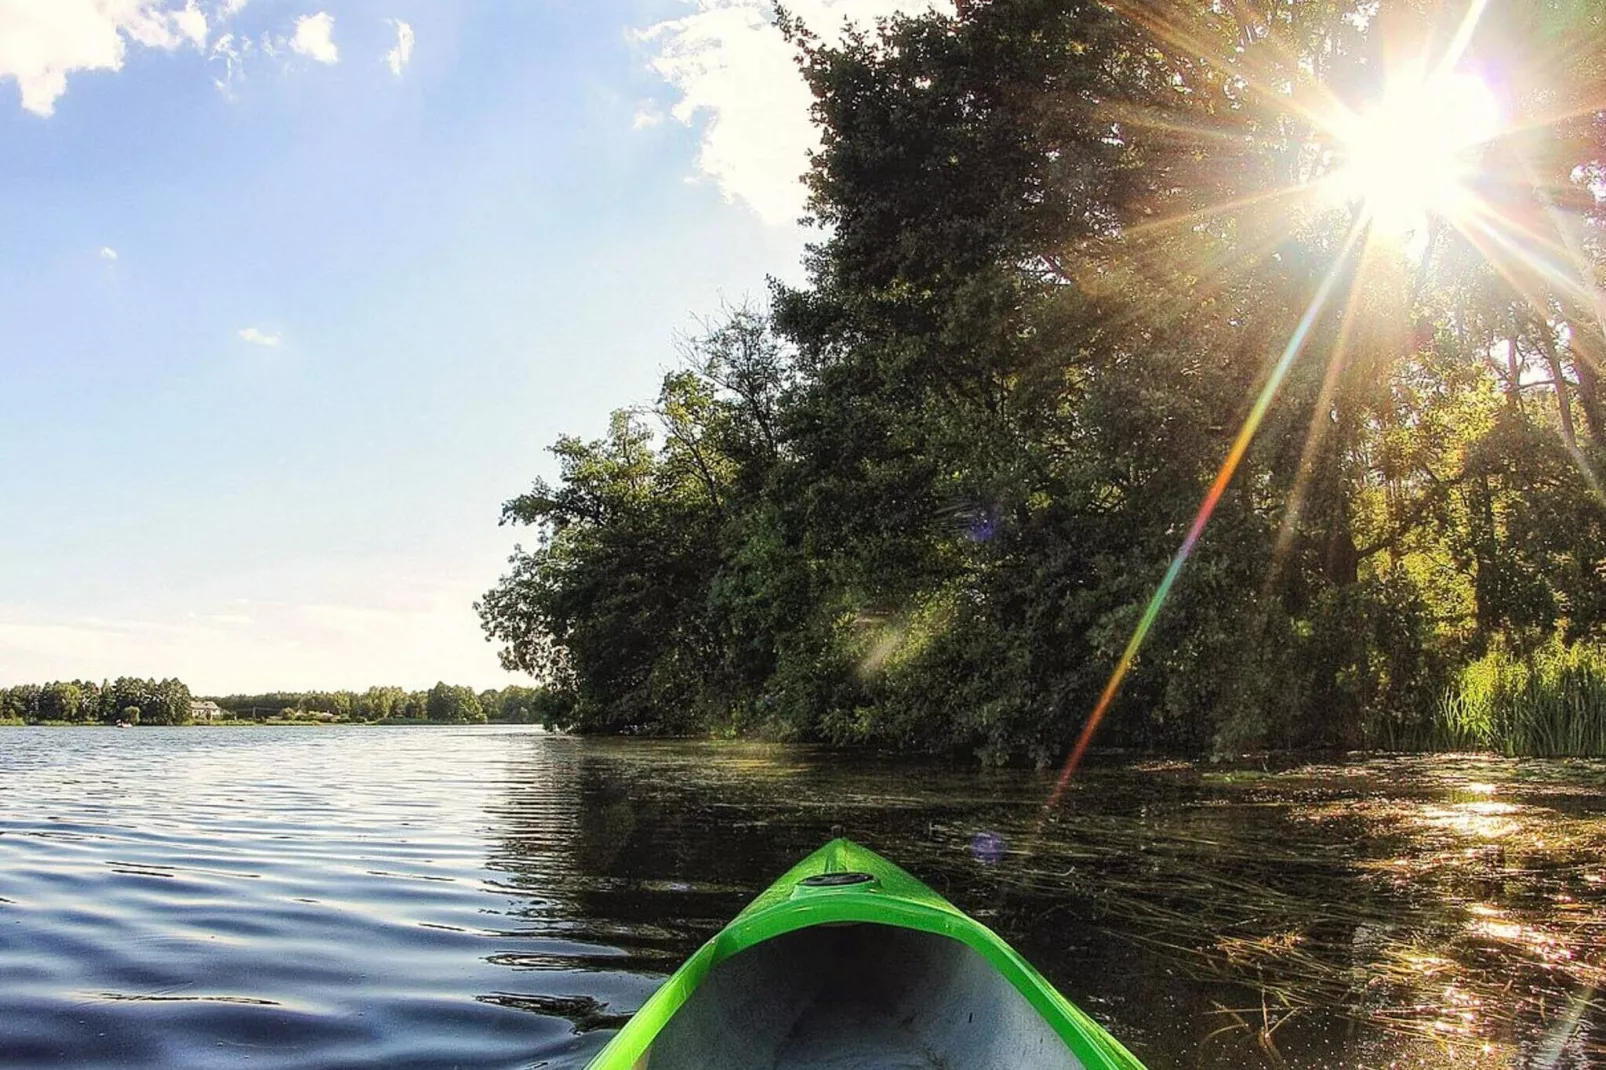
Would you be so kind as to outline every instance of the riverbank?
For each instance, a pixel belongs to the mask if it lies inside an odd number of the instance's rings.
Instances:
[[[1555,702],[1526,708],[1520,705],[1474,705],[1455,693],[1449,693],[1439,718],[1405,734],[1392,745],[1349,748],[1315,747],[1259,750],[1228,754],[1201,755],[1120,747],[1092,747],[1087,758],[1102,763],[1141,763],[1160,768],[1203,761],[1216,770],[1281,771],[1311,762],[1348,761],[1411,756],[1450,756],[1535,759],[1606,759],[1606,709],[1583,702]],[[472,726],[527,727],[535,731],[599,740],[631,738],[645,745],[804,745],[823,753],[899,764],[941,761],[958,768],[977,765],[976,754],[962,749],[945,753],[901,750],[873,744],[787,741],[762,735],[734,736],[727,733],[645,737],[575,733],[520,721],[433,721],[423,718],[393,717],[375,720],[335,720],[311,718],[217,719],[155,725],[0,718],[0,727],[60,729],[171,728],[223,729],[230,728],[460,728]],[[1020,769],[1030,764],[1017,761],[1002,764]]]

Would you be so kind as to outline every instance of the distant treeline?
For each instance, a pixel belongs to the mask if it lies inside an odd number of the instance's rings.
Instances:
[[[546,723],[559,719],[564,701],[546,689],[513,686],[476,692],[472,687],[441,683],[427,690],[409,691],[400,687],[377,686],[361,691],[281,691],[258,694],[240,694],[209,698],[231,717],[248,720],[313,718],[352,721],[416,720],[449,723],[481,722]]]
[[[0,690],[0,721],[87,723],[117,723],[179,724],[189,721],[192,696],[189,688],[177,679],[162,680],[122,677],[114,681],[97,683],[81,680],[19,685]]]
[[[192,723],[197,702],[215,704],[227,720],[319,720],[342,722],[414,721],[444,723],[555,723],[567,713],[565,699],[545,689],[513,686],[476,692],[472,687],[439,683],[427,690],[410,691],[397,687],[371,687],[364,691],[285,691],[196,699],[183,681],[125,678],[99,683],[81,680],[19,685],[0,690],[0,722],[89,724],[118,722],[167,725]]]

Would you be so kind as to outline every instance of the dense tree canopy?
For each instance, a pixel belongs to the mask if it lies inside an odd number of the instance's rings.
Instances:
[[[213,699],[224,717],[235,721],[332,721],[336,722],[425,721],[455,723],[492,721],[555,724],[566,719],[570,698],[547,689],[513,686],[476,692],[468,686],[439,684],[427,691],[410,691],[397,687],[372,687],[364,691],[282,691],[221,696]],[[159,725],[188,723],[192,720],[191,691],[182,681],[123,678],[107,682],[73,681],[0,687],[0,720],[30,723],[115,723],[122,720]]]
[[[106,723],[128,720],[146,724],[169,725],[187,723],[191,717],[191,694],[187,686],[177,679],[158,680],[123,677],[98,684],[91,681],[58,681],[42,685],[26,684],[0,689],[0,719],[29,722]]]
[[[824,237],[809,251],[806,287],[775,286],[768,309],[737,309],[690,342],[654,405],[618,411],[605,438],[557,442],[558,476],[507,503],[502,519],[537,532],[479,608],[507,666],[532,673],[572,703],[561,720],[581,730],[639,732],[733,730],[1050,759],[1076,734],[1246,422],[1265,416],[1154,625],[1107,730],[1110,741],[1186,749],[1281,745],[1397,745],[1421,738],[1459,668],[1484,654],[1606,639],[1606,396],[1600,387],[1600,208],[1606,173],[1602,11],[1570,0],[1488,6],[1479,24],[1427,3],[1113,4],[1059,0],[974,0],[959,17],[900,18],[831,46],[791,22],[824,140],[807,179]],[[1501,77],[1501,129],[1467,148],[1469,177],[1412,219],[1392,219],[1382,191],[1352,185],[1363,147],[1346,122],[1384,97],[1402,51],[1438,57],[1461,50]]]
[[[395,686],[375,686],[362,691],[310,691],[228,695],[216,699],[221,709],[235,717],[248,720],[313,718],[340,721],[391,721],[482,722],[487,720],[532,723],[554,720],[553,707],[562,708],[564,699],[551,697],[546,690],[519,686],[475,692],[471,687],[439,683],[429,690],[411,691]]]

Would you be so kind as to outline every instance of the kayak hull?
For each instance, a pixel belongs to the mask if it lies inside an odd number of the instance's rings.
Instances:
[[[836,839],[810,855],[772,885],[670,977],[591,1063],[588,1070],[787,1070],[1007,1066],[1021,1070],[1143,1070],[1136,1058],[1057,991],[1004,941],[902,869],[852,841]]]

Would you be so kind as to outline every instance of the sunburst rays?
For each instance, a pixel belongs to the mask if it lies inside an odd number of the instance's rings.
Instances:
[[[1190,20],[1179,6],[1141,0],[1116,0],[1113,9],[1149,34],[1157,47],[1214,68],[1258,108],[1299,129],[1284,150],[1303,164],[1279,186],[1235,191],[1215,203],[1197,204],[1129,228],[1120,235],[1127,271],[1154,276],[1156,301],[1143,314],[1170,322],[1208,293],[1252,272],[1279,245],[1336,212],[1348,217],[1346,230],[1300,319],[1264,381],[1185,537],[1144,610],[1064,765],[1046,806],[1055,806],[1120,690],[1178,578],[1288,374],[1342,285],[1347,287],[1338,327],[1328,346],[1328,363],[1274,556],[1286,553],[1328,413],[1335,400],[1360,312],[1360,293],[1383,261],[1408,254],[1404,234],[1454,230],[1549,324],[1552,295],[1587,310],[1606,335],[1606,314],[1591,261],[1556,206],[1554,193],[1523,159],[1518,144],[1599,109],[1577,101],[1508,115],[1482,77],[1464,65],[1475,54],[1489,0],[1474,0],[1453,14],[1452,29],[1430,62],[1428,49],[1385,38],[1381,51],[1413,58],[1371,75],[1372,108],[1352,104],[1310,72],[1248,0],[1206,9],[1217,25]],[[1202,154],[1235,142],[1218,116],[1205,123],[1153,111],[1112,109],[1112,116],[1128,126],[1195,138]],[[1405,312],[1408,316],[1438,243],[1430,239],[1422,250]],[[1201,240],[1190,256],[1190,238],[1213,227],[1236,228],[1226,241]],[[1601,484],[1575,449],[1575,460],[1593,487]],[[1542,57],[1526,57],[1533,70],[1544,69]],[[1488,193],[1497,186],[1512,196],[1497,198]],[[1236,34],[1223,25],[1236,18]],[[1558,47],[1577,51],[1575,40]]]

